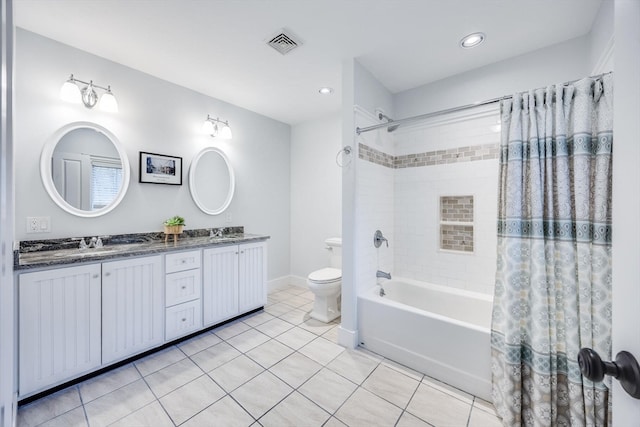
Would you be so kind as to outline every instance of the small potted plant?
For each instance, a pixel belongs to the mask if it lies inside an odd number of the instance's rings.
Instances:
[[[176,215],[164,221],[163,226],[164,224],[165,242],[168,240],[168,235],[174,235],[174,242],[176,239],[178,234],[181,234],[185,225],[185,221],[183,217]]]

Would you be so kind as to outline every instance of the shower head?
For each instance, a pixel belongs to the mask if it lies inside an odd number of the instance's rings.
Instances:
[[[387,123],[391,123],[395,121],[381,112],[378,112],[378,116],[379,120],[387,120]],[[387,127],[387,131],[390,132],[392,132],[396,130],[400,125],[398,124],[396,125],[394,125]]]

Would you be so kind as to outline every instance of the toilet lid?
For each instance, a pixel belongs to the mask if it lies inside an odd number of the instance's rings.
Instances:
[[[341,279],[341,270],[334,268],[324,268],[313,272],[309,274],[308,278],[309,280],[317,283],[330,282],[336,281]]]

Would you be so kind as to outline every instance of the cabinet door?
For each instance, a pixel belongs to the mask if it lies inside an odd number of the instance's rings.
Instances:
[[[100,366],[101,362],[100,345],[101,328],[100,307],[101,268],[99,263],[38,272],[19,274],[19,394],[23,396],[56,385]]]
[[[266,289],[266,257],[267,249],[265,241],[257,243],[239,245],[239,312],[242,313],[265,305],[267,296]]]
[[[162,269],[161,256],[141,258],[103,263],[102,276],[102,359],[104,364],[123,359],[163,343],[164,333],[164,275]]]
[[[227,246],[225,247],[207,249],[203,251],[203,315],[204,325],[208,326],[236,316],[238,313],[238,246]]]

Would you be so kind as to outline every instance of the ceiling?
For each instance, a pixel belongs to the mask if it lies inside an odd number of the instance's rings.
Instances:
[[[587,34],[595,18],[602,0],[82,0],[14,0],[16,25],[23,28],[149,74],[289,124],[295,124],[339,111],[341,100],[341,62],[355,57],[393,94],[508,58]],[[302,45],[283,57],[265,42],[283,28],[299,38]],[[486,32],[486,42],[474,49],[462,49],[457,46],[462,36],[477,31]],[[323,86],[333,87],[333,95],[320,95],[317,90]]]

